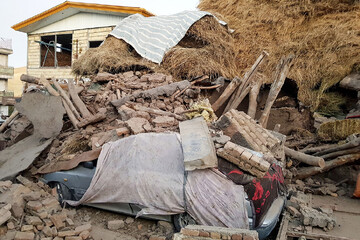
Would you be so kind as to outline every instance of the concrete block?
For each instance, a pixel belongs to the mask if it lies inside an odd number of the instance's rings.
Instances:
[[[179,126],[184,156],[185,171],[191,171],[197,169],[203,169],[208,168],[217,167],[217,158],[214,144],[212,140],[206,123],[203,117],[199,117],[191,120],[180,122]]]

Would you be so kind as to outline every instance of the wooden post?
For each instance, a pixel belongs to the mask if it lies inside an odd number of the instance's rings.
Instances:
[[[4,131],[4,130],[9,124],[19,113],[17,110],[14,110],[10,116],[8,116],[10,117],[6,119],[0,127],[0,133]]]
[[[226,107],[224,112],[226,112],[230,110],[231,109],[236,109],[241,102],[243,100],[239,98],[242,93],[248,86],[252,79],[255,75],[259,67],[264,61],[263,61],[268,55],[268,53],[264,51],[263,51],[249,71],[247,72],[246,73],[241,84],[237,89],[236,93],[232,95],[229,102]]]
[[[39,80],[39,83],[45,86],[45,87],[51,95],[56,96],[60,96],[58,92],[52,87],[48,81],[49,80],[46,80],[44,76],[42,75],[44,74],[42,74]]]
[[[285,153],[285,155],[289,156],[289,157],[312,166],[317,166],[321,168],[323,168],[325,167],[325,163],[324,159],[320,157],[316,157],[300,152],[294,150],[287,147],[284,147]]]
[[[270,91],[262,114],[259,120],[259,124],[263,127],[266,128],[271,108],[279,93],[285,81],[285,79],[290,69],[292,60],[293,60],[294,56],[295,55],[291,54],[287,57],[283,57],[278,64],[274,82],[272,83]]]
[[[249,100],[248,113],[247,113],[251,118],[255,119],[255,116],[257,108],[257,99],[260,89],[262,85],[262,80],[259,80],[255,82],[251,88],[249,96]]]
[[[226,88],[219,98],[216,101],[212,106],[212,109],[215,111],[217,111],[226,101],[240,84],[241,83],[241,79],[237,77],[235,77]]]
[[[73,84],[72,80],[68,80],[68,87],[70,96],[76,106],[79,110],[83,118],[88,118],[92,116],[92,115],[87,108],[83,101],[81,100],[76,91],[74,83]]]
[[[349,163],[354,162],[360,159],[360,153],[355,153],[357,154],[351,154],[338,157],[336,159],[329,161],[326,162],[324,168],[316,167],[310,167],[302,168],[298,169],[298,172],[296,176],[297,179],[301,179],[309,177],[317,174],[320,173],[328,171],[336,167]]]
[[[62,102],[66,112],[75,129],[76,129],[77,131],[79,122],[76,118],[74,114],[71,110],[69,106],[68,106],[66,102],[62,97]]]
[[[52,81],[55,86],[59,92],[61,96],[65,101],[69,107],[72,112],[74,113],[75,117],[79,120],[81,120],[81,116],[80,115],[76,109],[68,96],[65,91],[64,91],[56,80],[57,79],[53,79]]]

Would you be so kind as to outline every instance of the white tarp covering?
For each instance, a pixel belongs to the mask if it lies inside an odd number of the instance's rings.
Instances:
[[[96,172],[88,189],[80,201],[68,203],[75,205],[90,203],[129,203],[138,204],[146,207],[137,215],[147,214],[164,215],[178,214],[186,211],[196,220],[198,224],[239,228],[248,228],[248,221],[245,203],[245,194],[242,186],[236,185],[219,173],[208,169],[189,172],[185,179],[184,174],[184,166],[182,149],[179,135],[174,133],[147,133],[128,137],[117,141],[108,143],[104,145],[98,160]],[[184,190],[184,178],[186,183]]]
[[[122,20],[113,30],[110,34],[118,39],[122,39],[133,47],[139,55],[156,63],[161,63],[166,51],[178,44],[178,43],[185,35],[191,25],[206,15],[211,15],[210,13],[202,11],[184,11],[173,15],[169,15],[149,17],[145,17],[139,14],[130,15],[130,16]]]

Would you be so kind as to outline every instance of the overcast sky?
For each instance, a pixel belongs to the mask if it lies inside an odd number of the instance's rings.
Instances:
[[[13,54],[9,56],[9,66],[18,67],[26,66],[27,37],[26,33],[18,32],[12,29],[11,26],[64,2],[66,0],[2,0],[0,10],[0,37],[12,39]],[[166,15],[176,13],[185,10],[195,10],[200,0],[183,0],[179,1],[163,0],[94,0],[72,0],[76,2],[99,3],[104,4],[125,6],[142,7],[157,15]]]

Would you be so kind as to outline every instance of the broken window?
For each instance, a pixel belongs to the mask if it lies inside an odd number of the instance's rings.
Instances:
[[[89,48],[96,48],[100,46],[103,41],[89,41]]]
[[[71,66],[72,50],[72,34],[61,34],[59,35],[54,35],[42,36],[40,41],[41,49],[41,67],[60,67]]]

